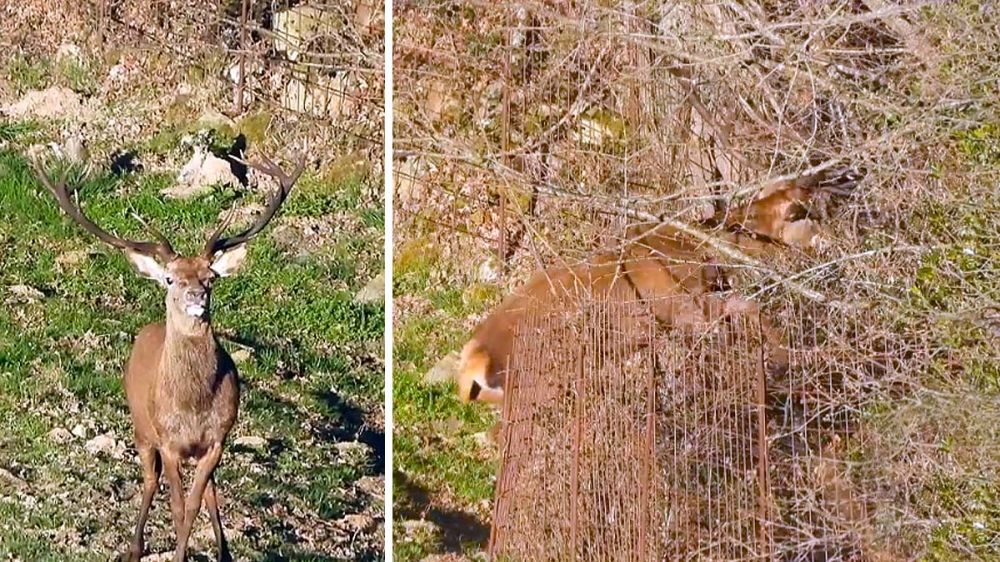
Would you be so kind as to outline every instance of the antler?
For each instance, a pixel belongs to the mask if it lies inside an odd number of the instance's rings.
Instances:
[[[123,239],[109,233],[99,227],[85,215],[79,207],[73,204],[69,195],[66,183],[66,172],[55,185],[38,163],[32,163],[32,167],[38,179],[52,194],[62,210],[85,230],[104,242],[119,249],[130,250],[141,254],[158,257],[164,261],[170,261],[178,256],[167,239],[157,231],[147,226],[159,242],[142,242]]]
[[[262,163],[247,163],[250,167],[276,178],[279,182],[279,188],[272,197],[267,206],[258,218],[249,228],[234,236],[222,238],[222,234],[229,225],[232,218],[232,212],[227,216],[206,242],[203,252],[204,257],[210,258],[219,252],[246,242],[262,230],[270,221],[284,202],[291,188],[303,172],[305,165],[305,158],[301,157],[294,171],[290,174],[285,173],[281,168],[265,156]]]

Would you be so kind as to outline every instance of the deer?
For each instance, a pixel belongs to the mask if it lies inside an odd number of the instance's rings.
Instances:
[[[144,528],[162,473],[169,484],[170,508],[177,540],[172,562],[184,562],[193,525],[204,501],[213,527],[220,562],[232,560],[221,522],[214,473],[221,459],[226,439],[238,416],[240,388],[235,362],[220,343],[211,325],[211,291],[215,281],[235,274],[246,260],[248,242],[262,231],[274,217],[305,167],[304,158],[289,175],[267,157],[260,163],[250,163],[253,168],[276,179],[279,185],[263,210],[251,225],[233,236],[223,236],[233,217],[232,210],[206,241],[201,252],[193,256],[180,255],[160,232],[147,226],[155,241],[135,241],[117,237],[93,223],[71,199],[65,176],[54,182],[37,162],[33,164],[36,176],[71,220],[104,243],[122,251],[139,276],[153,280],[166,290],[166,320],[144,326],[135,338],[123,375],[124,389],[134,431],[134,441],[142,471],[141,503],[133,537],[120,561],[138,562],[144,554]],[[196,464],[190,489],[185,497],[181,473],[182,465],[189,460]]]
[[[580,263],[555,266],[534,272],[523,285],[513,291],[475,327],[470,338],[461,350],[456,378],[460,401],[503,405],[507,365],[510,361],[517,328],[529,312],[544,314],[566,309],[582,297],[622,302],[639,300],[648,304],[658,323],[666,327],[689,327],[714,321],[729,315],[760,312],[755,302],[722,295],[730,286],[728,273],[703,244],[669,224],[629,227],[624,245],[616,249],[599,251]],[[763,254],[780,247],[812,248],[822,239],[818,216],[810,207],[823,205],[823,216],[834,198],[851,194],[860,176],[854,171],[842,169],[815,173],[767,184],[749,204],[722,217],[714,217],[705,224],[721,226],[719,237],[750,254]],[[761,329],[768,347],[771,372],[775,374],[787,367],[787,353],[783,348],[779,331],[761,314]]]

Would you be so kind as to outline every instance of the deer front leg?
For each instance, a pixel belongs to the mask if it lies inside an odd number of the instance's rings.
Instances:
[[[187,545],[193,525],[201,506],[205,490],[212,475],[221,458],[222,448],[222,443],[214,443],[198,461],[192,485],[185,503],[182,523],[177,535],[177,544],[174,557],[174,562],[184,562],[186,555]]]
[[[205,504],[210,516],[218,548],[218,562],[232,562],[232,558],[224,534],[218,507],[218,498],[214,478],[212,474],[209,478],[204,494]]]
[[[175,534],[179,534],[181,528],[184,521],[184,494],[183,481],[181,476],[180,467],[182,460],[178,454],[166,447],[160,451],[164,475],[168,482],[170,495],[170,506],[175,530]]]
[[[156,449],[150,446],[140,446],[138,450],[143,476],[142,498],[134,536],[128,551],[120,557],[125,562],[138,562],[142,557],[144,550],[144,528],[150,507],[158,485],[162,466]]]

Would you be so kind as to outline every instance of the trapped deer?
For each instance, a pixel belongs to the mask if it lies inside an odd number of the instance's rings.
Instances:
[[[462,349],[457,377],[459,395],[462,400],[502,403],[507,364],[512,351],[516,328],[530,310],[542,313],[563,309],[581,297],[622,301],[639,300],[648,303],[658,322],[668,326],[687,326],[712,321],[728,314],[756,310],[756,304],[737,298],[725,299],[718,294],[728,286],[727,271],[716,263],[709,249],[688,235],[667,225],[659,225],[652,228],[630,230],[627,235],[628,242],[616,250],[596,253],[584,262],[570,266],[559,266],[536,272],[509,296],[476,327],[471,338]],[[806,248],[814,246],[820,227],[809,215],[809,204],[817,200],[850,193],[859,177],[851,171],[823,172],[769,185],[746,207],[719,220],[726,227],[720,235],[750,253],[760,253],[783,244]],[[778,371],[786,360],[779,335],[762,315],[761,326],[768,341],[772,366]]]
[[[235,363],[216,338],[211,326],[210,299],[214,280],[235,274],[247,256],[246,243],[263,229],[275,215],[304,168],[304,159],[290,175],[266,158],[262,164],[250,164],[254,169],[277,178],[279,187],[253,224],[235,236],[224,237],[231,213],[209,237],[200,254],[189,258],[178,254],[164,236],[153,229],[156,242],[131,241],[112,235],[92,222],[70,198],[65,177],[54,183],[38,165],[34,170],[42,184],[52,193],[62,210],[82,228],[113,247],[124,250],[129,261],[141,276],[152,279],[166,289],[166,321],[147,325],[137,335],[124,372],[124,388],[134,428],[135,445],[141,462],[143,478],[141,503],[133,540],[121,560],[140,561],[144,551],[144,527],[162,472],[169,483],[170,505],[177,542],[173,561],[182,562],[186,557],[188,539],[204,498],[218,547],[218,561],[231,561],[220,518],[214,472],[221,459],[225,440],[238,415],[239,385]],[[191,489],[185,497],[180,466],[189,459],[196,463]]]

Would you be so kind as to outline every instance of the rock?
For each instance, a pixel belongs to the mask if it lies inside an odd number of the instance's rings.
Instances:
[[[105,455],[114,456],[120,446],[111,434],[106,433],[96,436],[85,443],[84,448],[93,455]]]
[[[347,461],[352,463],[358,461],[367,457],[370,449],[368,445],[357,441],[349,441],[347,442],[339,442],[334,445],[336,447],[340,456],[344,457]]]
[[[72,434],[82,439],[84,439],[87,437],[88,433],[85,427],[81,424],[76,424],[71,431]]]
[[[374,277],[360,290],[354,295],[354,302],[366,304],[384,302],[385,290],[385,280],[384,271]]]
[[[62,146],[62,155],[70,162],[75,164],[86,165],[89,161],[89,151],[86,145],[85,139],[79,135],[72,135],[65,140]]]
[[[60,118],[65,117],[85,121],[93,118],[96,114],[91,108],[84,104],[79,95],[67,88],[59,86],[55,86],[42,90],[33,90],[28,92],[17,102],[2,108],[3,113],[15,118]]]
[[[66,429],[61,427],[56,427],[48,433],[48,436],[53,442],[61,444],[72,440],[74,435]]]
[[[373,498],[381,499],[384,494],[385,483],[383,477],[373,476],[365,476],[356,481],[355,484],[357,488]]]
[[[264,449],[267,445],[267,439],[257,436],[243,436],[234,440],[234,445],[257,450]]]
[[[406,206],[410,203],[419,201],[418,197],[422,190],[418,189],[422,184],[421,179],[424,173],[424,168],[422,161],[419,157],[408,157],[397,161],[394,167],[394,176],[393,180],[394,198],[396,205],[402,207]]]
[[[437,384],[450,382],[454,378],[459,366],[460,354],[456,351],[452,351],[440,360],[430,369],[424,374],[423,381],[427,384]]]
[[[623,119],[611,113],[604,111],[597,111],[579,119],[577,128],[570,131],[570,137],[577,142],[594,146],[601,146],[610,141],[620,140],[625,135],[625,124]]]
[[[345,86],[343,74],[333,78],[318,76],[309,77],[308,83],[296,78],[290,79],[281,94],[281,105],[289,110],[301,113],[306,113],[318,117],[329,117],[335,119],[342,115],[344,107],[345,97],[344,92]]]
[[[230,355],[234,362],[238,365],[244,363],[251,358],[251,354],[250,350],[244,348],[240,348],[231,353]]]
[[[214,109],[205,109],[198,118],[196,123],[201,127],[213,129],[216,129],[224,127],[235,128],[236,125],[234,120],[218,111]]]
[[[365,514],[349,514],[338,520],[337,523],[346,528],[353,531],[358,531],[362,532],[372,528],[375,523],[375,519],[369,515]]]
[[[46,296],[39,290],[27,285],[14,285],[7,287],[12,296],[7,302],[22,304],[32,304],[41,300]]]
[[[307,4],[301,4],[288,10],[274,13],[272,20],[274,47],[279,52],[285,53],[290,60],[295,61],[306,51],[310,42],[337,25],[336,15],[331,9]]]
[[[239,180],[232,172],[229,161],[215,156],[204,147],[196,146],[194,154],[178,175],[176,185],[161,190],[162,194],[170,198],[184,199],[197,197],[210,192],[216,186],[229,186],[237,189],[241,187]]]
[[[28,486],[26,481],[23,480],[4,468],[0,468],[0,482],[5,482],[19,490],[24,490]]]
[[[497,259],[495,256],[491,256],[481,263],[477,271],[477,277],[481,282],[488,283],[496,283],[500,278],[500,267]]]
[[[77,45],[67,43],[59,45],[55,57],[57,62],[70,61],[80,63],[83,59],[83,55],[81,49]]]

